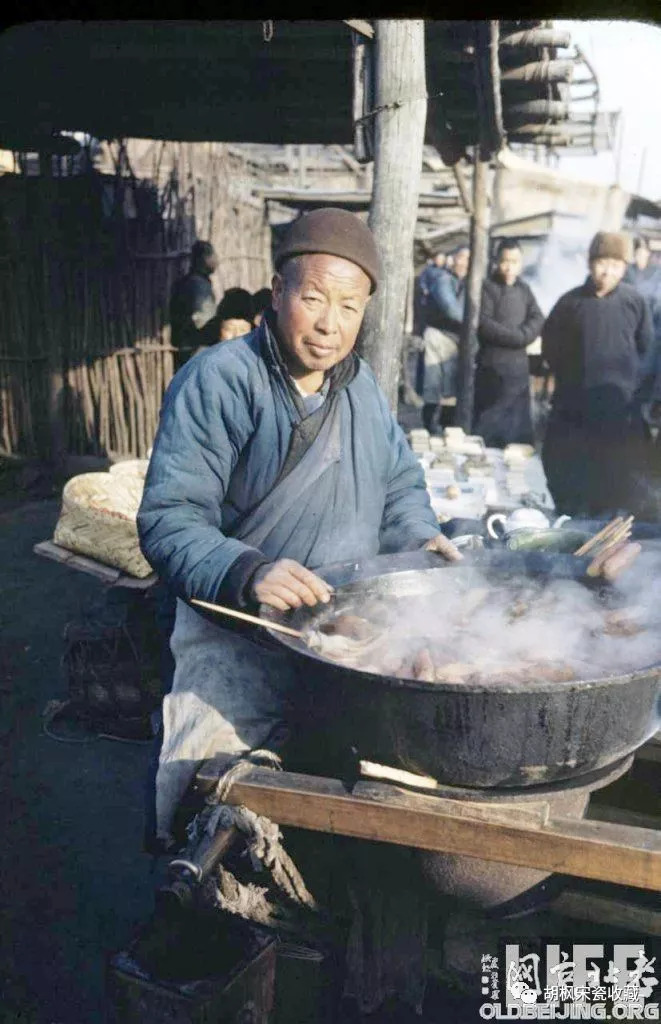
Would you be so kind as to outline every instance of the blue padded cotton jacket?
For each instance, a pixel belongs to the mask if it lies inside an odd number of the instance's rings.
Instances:
[[[293,427],[301,417],[284,376],[268,353],[275,340],[264,320],[258,329],[243,338],[218,344],[192,358],[173,379],[165,396],[138,519],[142,552],[160,576],[184,599],[231,600],[241,603],[240,587],[257,566],[286,556],[312,569],[336,561],[368,558],[379,553],[416,549],[438,533],[438,523],[431,508],[422,471],[368,365],[360,359],[356,375],[337,395],[339,430],[336,456],[308,487],[300,478],[257,547],[237,537],[243,521],[270,493],[286,458]],[[241,563],[242,573],[231,572]]]

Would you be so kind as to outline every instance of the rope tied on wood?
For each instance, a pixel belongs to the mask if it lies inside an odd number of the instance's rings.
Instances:
[[[407,99],[400,99],[384,104],[377,106],[360,117],[353,119],[354,126],[359,125],[370,120],[382,112],[389,110],[395,110],[401,108],[402,106],[423,101],[429,101],[444,96],[444,91],[442,90],[433,94],[426,93],[414,96]]]
[[[245,838],[254,870],[266,869],[277,892],[298,909],[317,912],[319,908],[293,861],[282,844],[282,835],[278,825],[267,817],[257,814],[244,805],[230,805],[225,802],[233,784],[254,766],[267,767],[277,771],[282,771],[281,757],[269,750],[253,750],[237,756],[220,777],[213,791],[206,799],[207,806],[192,824],[197,837],[204,831],[211,837],[219,829],[237,828]],[[267,898],[268,888],[240,882],[225,865],[219,864],[205,889],[212,901],[223,910],[266,925],[287,927],[287,912],[273,905]]]

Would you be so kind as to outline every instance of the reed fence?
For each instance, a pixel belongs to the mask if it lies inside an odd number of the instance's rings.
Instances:
[[[191,243],[198,237],[212,240],[220,259],[215,281],[217,296],[235,283],[254,290],[268,283],[270,271],[270,234],[263,207],[232,195],[246,168],[222,146],[156,143],[158,163],[138,177],[130,164],[131,143],[121,140],[108,149],[115,164],[111,175],[89,167],[84,174],[64,177],[12,175],[0,176],[0,452],[49,458],[57,442],[66,454],[78,454],[143,457],[153,442],[163,393],[174,371],[168,316],[169,295],[175,280],[187,270]]]

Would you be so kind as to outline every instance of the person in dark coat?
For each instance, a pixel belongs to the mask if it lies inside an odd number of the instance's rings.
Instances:
[[[202,345],[212,344],[218,339],[214,335],[216,307],[216,299],[210,279],[218,264],[217,256],[213,246],[208,241],[195,241],[191,251],[191,266],[187,275],[175,282],[170,300],[171,343],[176,350],[175,357],[175,371],[179,369],[194,352]]]
[[[478,335],[479,343],[475,388],[474,431],[483,437],[487,446],[502,448],[511,443],[534,443],[530,402],[529,364],[526,349],[540,334],[544,321],[544,317],[529,286],[521,280],[522,254],[518,242],[504,239],[498,247],[495,272],[483,285]]]
[[[643,297],[648,304],[653,328],[653,342],[646,355],[645,366],[646,386],[642,395],[644,415],[658,426],[661,419],[661,268],[651,262],[651,253],[647,239],[637,236],[634,240],[634,262],[630,265],[624,278],[625,282],[633,286]]]
[[[630,240],[623,234],[598,232],[589,247],[589,275],[584,284],[561,296],[551,312],[542,331],[542,354],[555,377],[555,391],[542,456],[548,484],[558,511],[569,515],[601,516],[623,510],[648,517],[649,494],[645,482],[644,445],[638,398],[644,381],[644,356],[653,339],[649,306],[633,287],[621,282],[630,258]]]

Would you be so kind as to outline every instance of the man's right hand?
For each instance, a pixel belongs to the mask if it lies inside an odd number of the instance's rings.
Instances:
[[[333,591],[329,584],[293,559],[283,559],[262,567],[255,574],[251,589],[251,595],[256,602],[269,604],[282,612],[303,605],[314,606],[319,602],[327,603]]]

